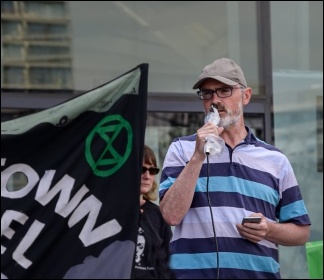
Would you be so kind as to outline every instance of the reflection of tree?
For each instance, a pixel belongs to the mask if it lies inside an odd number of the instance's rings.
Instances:
[[[158,136],[159,158],[161,159],[162,163],[165,157],[167,150],[173,139],[180,136],[189,135],[196,133],[197,129],[203,125],[204,119],[204,113],[189,113],[185,112],[179,113],[161,113],[153,112],[148,114],[147,126],[154,126],[158,128]]]
[[[170,120],[171,129],[169,133],[170,137],[170,138],[174,139],[173,138],[185,135],[190,135],[196,133],[197,129],[203,124],[204,114],[202,113],[174,113]]]
[[[186,135],[190,135],[196,133],[197,129],[203,125],[204,121],[204,111],[200,112],[149,112],[147,120],[147,126],[155,127],[158,132],[158,139],[156,139],[159,148],[158,157],[160,161],[159,163],[161,167],[167,151],[167,150],[172,140],[178,137]],[[253,129],[253,131],[258,138],[264,139],[264,120],[262,114],[245,114],[245,119],[246,125]]]
[[[265,140],[264,129],[264,119],[262,114],[245,114],[245,125],[252,129],[253,132],[256,137],[262,140]]]

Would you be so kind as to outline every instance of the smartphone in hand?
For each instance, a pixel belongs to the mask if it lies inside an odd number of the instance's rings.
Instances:
[[[242,225],[246,222],[255,223],[259,223],[261,221],[261,217],[244,217],[242,221]]]

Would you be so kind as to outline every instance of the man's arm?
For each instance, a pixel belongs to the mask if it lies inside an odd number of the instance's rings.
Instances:
[[[180,223],[189,209],[191,205],[198,177],[204,161],[206,157],[204,153],[204,147],[207,134],[208,135],[213,135],[218,136],[223,130],[223,128],[217,128],[214,124],[207,122],[202,127],[197,130],[196,139],[195,150],[193,155],[172,186],[168,189],[160,203],[160,209],[164,219],[169,225],[176,225]]]
[[[291,223],[269,223],[270,225],[269,229],[265,237],[265,239],[283,246],[297,246],[305,244],[308,239],[309,239],[310,231],[310,226],[308,225],[298,225]]]
[[[237,224],[237,228],[242,237],[247,239],[253,242],[257,242],[265,239],[274,243],[285,246],[297,246],[305,244],[309,238],[310,232],[310,225],[298,225],[291,223],[279,223],[271,222],[267,221],[265,217],[262,216],[261,222],[257,224],[255,223],[245,223],[243,227],[243,225]]]
[[[189,209],[192,202],[197,181],[204,159],[205,158],[197,157],[194,155],[190,160],[174,183],[170,188],[165,194],[163,198],[160,202],[160,209],[164,219],[167,223],[173,226],[179,224]]]

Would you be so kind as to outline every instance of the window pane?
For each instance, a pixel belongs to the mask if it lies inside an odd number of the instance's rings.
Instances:
[[[23,68],[21,67],[7,66],[5,67],[4,68],[4,81],[3,81],[5,85],[17,85],[22,86],[24,85],[24,81]]]
[[[69,54],[69,49],[68,47],[50,46],[37,46],[33,45],[29,47],[28,51],[28,55],[35,56],[53,55],[68,54]]]
[[[64,17],[65,16],[65,12],[64,3],[57,2],[53,1],[26,1],[24,2],[25,8],[25,13],[29,14],[38,15],[48,18],[60,17]]]
[[[259,62],[257,38],[257,9],[255,1],[244,2],[238,1],[166,1],[96,1],[90,2],[70,1],[74,47],[74,69],[76,88],[85,90],[91,89],[96,81],[101,80],[109,81],[139,64],[147,61],[150,66],[150,77],[148,87],[149,92],[193,92],[192,87],[205,65],[220,57],[231,57],[244,69],[247,80],[254,90],[254,94],[260,94]]]
[[[273,76],[273,100],[275,145],[283,151],[290,161],[294,169],[312,223],[310,241],[323,240],[323,172],[319,167],[322,160],[322,151],[317,148],[323,146],[322,125],[322,116],[323,82],[323,1],[298,1],[294,2],[278,1],[271,1],[272,54],[274,71]],[[280,246],[280,254],[282,277],[286,279],[300,279],[309,278],[305,261],[305,253],[304,246],[290,247]]]
[[[22,53],[22,45],[20,44],[5,44],[3,47],[3,60],[20,60],[20,62],[23,58]]]
[[[57,86],[58,88],[62,86],[69,86],[69,82],[71,78],[71,73],[70,69],[64,68],[43,68],[39,67],[41,68],[34,68],[30,69],[30,83],[33,85],[39,86],[43,86],[44,89],[48,86]]]
[[[19,29],[19,22],[17,21],[7,21],[3,20],[5,21],[1,21],[1,25],[2,35],[6,36],[7,35],[13,36],[18,35],[20,34]]]
[[[14,8],[13,1],[1,1],[1,12],[10,13],[14,13]]]
[[[66,25],[60,24],[53,24],[35,23],[29,23],[28,22],[27,27],[26,35],[40,35],[45,36],[56,35],[60,35],[62,36],[67,35],[67,29]]]

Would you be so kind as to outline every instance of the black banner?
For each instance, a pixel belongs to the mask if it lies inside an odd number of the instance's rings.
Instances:
[[[142,64],[110,82],[49,109],[17,119],[1,123],[1,278],[46,278],[50,279],[111,278],[125,279],[130,277],[137,237],[137,226],[139,211],[139,194],[147,109],[147,92],[148,64]]]

